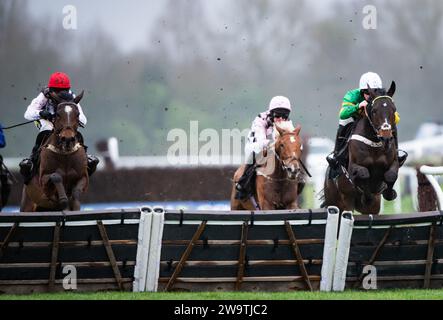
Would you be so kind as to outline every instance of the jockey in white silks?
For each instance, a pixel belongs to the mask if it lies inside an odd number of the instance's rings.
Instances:
[[[20,172],[24,179],[24,183],[28,184],[36,170],[41,147],[52,133],[54,127],[53,124],[57,103],[52,99],[51,94],[56,94],[62,101],[72,101],[75,97],[71,90],[71,82],[69,76],[62,72],[54,72],[49,79],[48,84],[30,104],[25,111],[24,118],[27,120],[35,120],[39,132],[30,157],[23,159],[20,163]],[[99,161],[97,157],[87,154],[88,170],[90,176],[95,170]],[[81,107],[78,103],[77,105],[79,112],[79,119],[81,126],[85,126],[88,121]],[[80,132],[77,132],[79,142],[87,149],[84,143],[83,137]]]
[[[288,98],[281,96],[276,96],[271,99],[268,108],[268,110],[259,114],[253,121],[248,136],[245,147],[246,166],[242,176],[236,184],[236,199],[246,199],[248,196],[248,186],[249,186],[255,170],[255,157],[261,153],[268,145],[274,141],[274,124],[277,123],[288,120],[291,109],[291,104]]]

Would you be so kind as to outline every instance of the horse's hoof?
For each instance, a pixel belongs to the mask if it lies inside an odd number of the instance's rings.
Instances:
[[[50,175],[50,178],[51,182],[55,184],[60,183],[62,182],[62,178],[58,173],[54,173]]]
[[[67,198],[63,198],[59,200],[59,205],[60,203],[61,210],[64,210],[68,208],[69,202]]]
[[[354,179],[355,178],[364,179],[368,179],[370,176],[369,170],[368,169],[363,167],[358,167],[360,168],[354,168],[353,173],[352,171]]]
[[[396,199],[397,198],[397,194],[395,190],[393,189],[388,189],[383,192],[383,198],[388,201],[391,201]]]

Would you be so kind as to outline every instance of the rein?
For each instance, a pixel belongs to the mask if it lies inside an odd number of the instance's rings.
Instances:
[[[300,158],[294,156],[286,160],[291,160],[289,161],[296,160],[301,165],[306,174],[310,177],[312,177],[312,176],[303,162]],[[281,164],[283,169],[287,169],[287,167],[284,163],[283,161],[277,153],[275,151],[275,155],[277,159],[278,159]]]

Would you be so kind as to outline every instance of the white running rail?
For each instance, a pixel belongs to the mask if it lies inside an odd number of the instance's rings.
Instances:
[[[420,172],[426,175],[427,178],[436,192],[438,201],[438,206],[439,210],[443,210],[443,191],[434,175],[443,175],[443,166],[437,167],[433,167],[424,165],[420,167]]]

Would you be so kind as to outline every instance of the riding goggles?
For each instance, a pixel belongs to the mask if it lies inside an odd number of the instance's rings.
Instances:
[[[272,118],[282,118],[283,120],[287,120],[289,117],[289,112],[275,111],[272,114]]]

